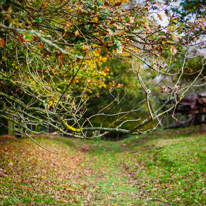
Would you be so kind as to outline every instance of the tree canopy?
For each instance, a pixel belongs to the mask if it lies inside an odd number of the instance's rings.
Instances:
[[[205,47],[204,41],[205,29],[205,19],[200,15],[191,21],[179,21],[180,17],[169,11],[166,6],[159,3],[152,3],[148,1],[141,5],[127,0],[123,1],[60,0],[6,0],[0,3],[1,12],[0,17],[0,55],[1,69],[0,74],[1,96],[0,119],[12,121],[27,134],[39,134],[41,129],[36,129],[32,126],[43,128],[51,127],[63,134],[83,138],[87,138],[106,135],[111,132],[117,132],[127,134],[144,133],[144,125],[152,121],[155,123],[154,128],[158,125],[160,116],[169,111],[161,111],[162,105],[154,104],[154,98],[165,97],[169,100],[174,97],[177,104],[194,84],[202,85],[206,79],[203,74],[206,59],[200,55],[200,66],[195,71],[195,77],[182,84],[181,79],[188,70],[185,65],[192,54],[189,49],[200,51]],[[120,107],[125,97],[133,101],[131,105],[127,103],[126,107]],[[164,18],[162,11],[168,20],[168,25],[163,26],[159,23]],[[137,115],[142,108],[146,109],[143,116]],[[127,122],[134,122],[128,127],[124,127]],[[174,104],[169,110],[175,109]],[[157,19],[152,15],[156,13]],[[204,4],[201,9],[205,10]]]

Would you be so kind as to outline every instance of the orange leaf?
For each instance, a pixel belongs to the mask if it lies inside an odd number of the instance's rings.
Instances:
[[[64,58],[61,54],[58,58],[58,59],[62,64],[64,62]]]
[[[1,38],[0,41],[0,47],[4,47],[5,42],[3,38]]]
[[[42,49],[43,48],[43,44],[44,43],[40,42],[38,44],[39,49]]]
[[[193,73],[193,70],[191,68],[187,67],[184,68],[186,69],[191,73]]]
[[[62,200],[59,201],[63,203],[68,203],[68,201],[62,199]]]
[[[65,25],[70,28],[72,25],[68,20],[67,22],[66,20]]]

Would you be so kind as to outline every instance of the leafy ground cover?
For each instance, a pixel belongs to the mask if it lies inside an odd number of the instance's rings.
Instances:
[[[206,161],[206,147],[205,134],[201,134],[197,132],[198,128],[193,128],[188,129],[170,130],[161,130],[149,135],[135,136],[116,142],[97,140],[88,141],[86,140],[78,140],[60,137],[36,137],[37,141],[44,146],[53,151],[57,151],[59,154],[52,154],[42,149],[29,139],[18,139],[8,136],[2,136],[0,139],[0,156],[1,160],[0,175],[0,205],[152,205],[206,205]]]

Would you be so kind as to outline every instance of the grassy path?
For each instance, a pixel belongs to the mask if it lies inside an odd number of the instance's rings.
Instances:
[[[49,153],[37,146],[31,141],[27,139],[17,139],[6,137],[0,137],[0,156],[1,160],[0,175],[0,205],[112,205],[147,205],[151,206],[156,205],[206,205],[206,199],[206,135],[195,132],[195,128],[188,129],[160,131],[153,134],[129,138],[118,142],[77,140],[59,137],[38,137],[37,140],[43,145],[51,150],[60,152],[59,155]]]

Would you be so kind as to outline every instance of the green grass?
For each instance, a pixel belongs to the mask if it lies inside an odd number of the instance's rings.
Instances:
[[[59,151],[58,155],[49,153],[39,147],[28,139],[22,139],[5,140],[1,142],[0,156],[1,160],[0,179],[0,205],[112,205],[147,205],[151,206],[160,205],[195,205],[206,205],[206,143],[205,139],[206,135],[198,133],[198,128],[191,128],[175,130],[161,130],[149,135],[135,136],[119,141],[114,142],[97,140],[90,141],[84,140],[77,140],[60,137],[55,137],[50,139],[45,137],[37,138],[38,142],[49,149],[55,151]]]

